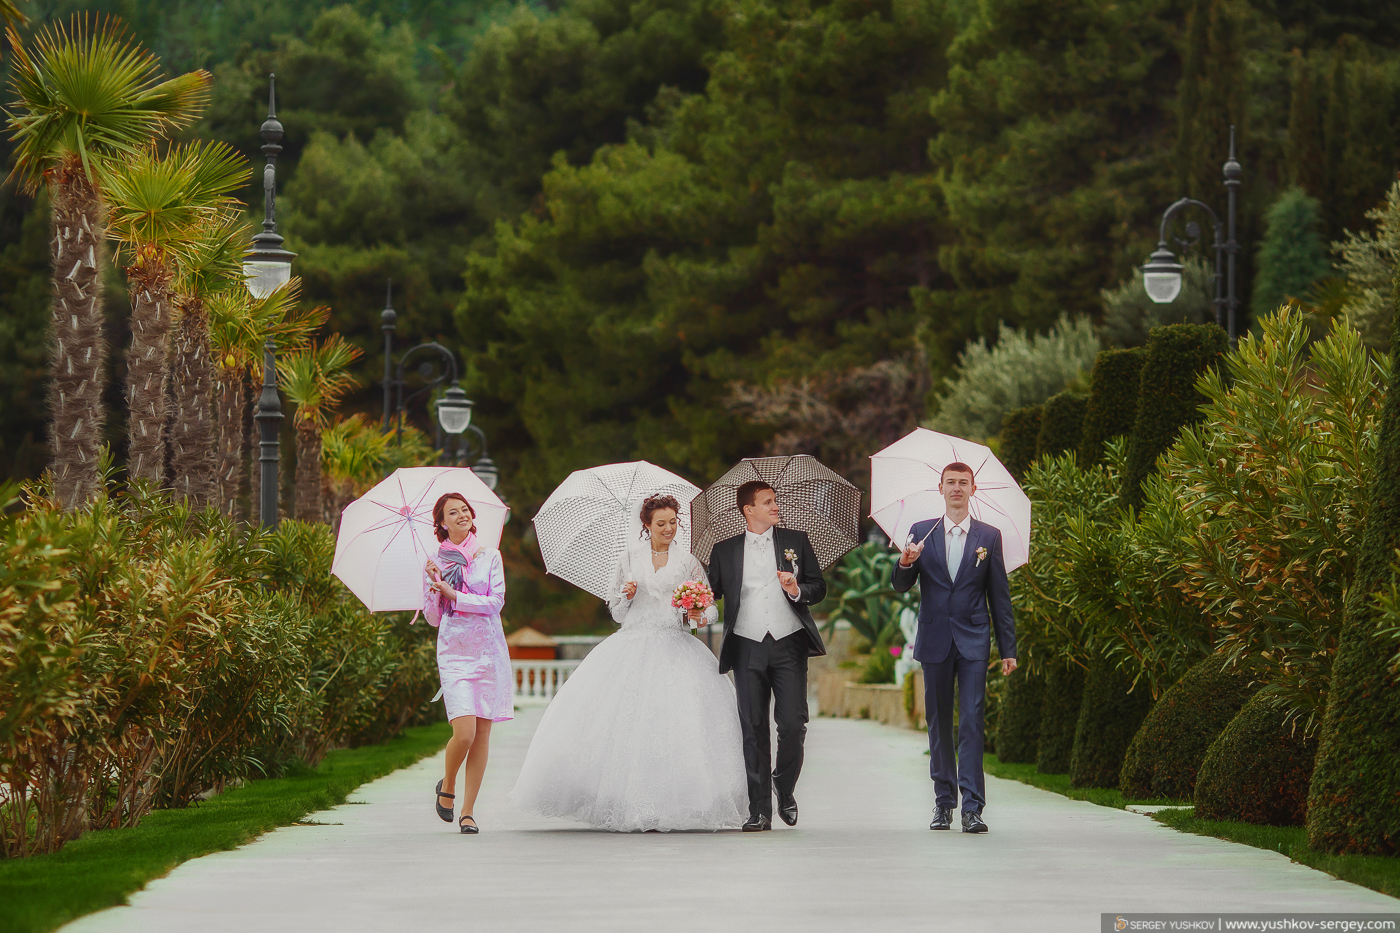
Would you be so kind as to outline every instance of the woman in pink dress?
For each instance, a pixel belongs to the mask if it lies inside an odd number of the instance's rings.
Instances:
[[[433,509],[434,531],[441,545],[436,559],[427,561],[424,613],[430,624],[438,628],[437,655],[442,691],[453,733],[447,744],[445,777],[437,784],[436,812],[445,822],[452,822],[456,779],[465,762],[460,831],[466,835],[480,832],[472,815],[486,767],[491,724],[513,719],[513,676],[500,616],[504,601],[505,585],[500,551],[479,544],[473,531],[475,512],[460,494],[450,493],[439,498]]]

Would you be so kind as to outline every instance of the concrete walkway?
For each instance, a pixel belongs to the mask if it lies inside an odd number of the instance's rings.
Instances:
[[[367,785],[346,805],[313,817],[326,825],[288,827],[234,852],[212,855],[186,863],[133,897],[131,905],[90,916],[65,928],[83,933],[222,933],[474,930],[491,931],[841,931],[902,929],[1096,931],[1103,911],[1398,911],[1400,902],[1290,862],[1281,855],[1170,830],[1141,815],[1076,802],[1014,782],[988,779],[990,835],[975,836],[927,830],[932,797],[921,735],[864,721],[817,719],[809,727],[806,767],[798,788],[801,823],[766,833],[608,834],[514,812],[505,801],[540,713],[525,709],[514,723],[499,725],[493,734],[493,758],[476,812],[484,832],[468,838],[438,820],[430,807],[440,756]]]

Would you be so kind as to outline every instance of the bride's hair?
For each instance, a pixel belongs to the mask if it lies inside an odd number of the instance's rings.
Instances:
[[[647,498],[642,504],[640,512],[640,518],[643,526],[642,535],[649,535],[649,526],[656,511],[663,509],[672,509],[679,518],[680,510],[680,504],[675,497],[668,495],[655,495]]]

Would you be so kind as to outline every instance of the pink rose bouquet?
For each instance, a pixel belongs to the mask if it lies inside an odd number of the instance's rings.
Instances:
[[[700,580],[685,581],[677,587],[673,593],[671,604],[674,608],[678,608],[686,610],[697,609],[703,610],[714,604],[715,600],[714,595],[707,582]]]

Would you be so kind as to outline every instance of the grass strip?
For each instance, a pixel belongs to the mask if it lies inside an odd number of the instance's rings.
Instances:
[[[1334,855],[1317,851],[1308,846],[1306,828],[1267,826],[1240,822],[1216,821],[1195,818],[1193,809],[1161,810],[1152,817],[1178,831],[1208,836],[1284,854],[1293,861],[1327,873],[1342,880],[1372,889],[1400,899],[1400,858],[1381,856],[1352,854]]]
[[[1085,801],[1110,808],[1123,809],[1129,805],[1158,805],[1181,804],[1186,802],[1167,799],[1126,799],[1118,788],[1081,788],[1071,786],[1069,774],[1047,774],[1039,771],[1035,764],[1022,764],[1002,763],[993,754],[985,754],[984,759],[984,770],[996,777],[1013,780],[1062,795],[1072,799]]]
[[[154,810],[135,828],[89,832],[54,854],[0,861],[0,933],[45,933],[86,914],[127,903],[128,896],[187,860],[215,852],[234,849],[273,829],[296,823],[311,813],[342,804],[357,787],[438,752],[451,734],[446,722],[407,730],[382,745],[332,751],[318,768],[281,778],[253,781],[184,810]]]

